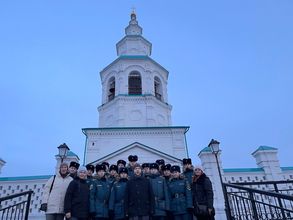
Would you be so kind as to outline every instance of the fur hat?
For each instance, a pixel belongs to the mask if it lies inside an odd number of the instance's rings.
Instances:
[[[108,167],[109,169],[109,165],[110,166],[108,162],[104,161],[103,163],[102,161],[102,165],[104,165]]]
[[[94,165],[90,164],[87,164],[86,167],[87,170],[92,170],[94,173],[95,169]]]
[[[75,167],[77,170],[79,168],[80,164],[74,161],[71,161],[69,167]]]
[[[143,163],[142,166],[143,169],[148,167],[149,169],[150,167],[150,163]]]
[[[171,173],[172,173],[176,171],[180,173],[180,167],[176,165],[173,166],[172,165],[170,169]]]
[[[184,158],[183,161],[183,165],[190,164],[192,164],[192,162],[191,158]]]
[[[157,169],[158,170],[159,169],[159,165],[156,163],[151,163],[150,165],[150,169]]]
[[[164,165],[161,167],[162,171],[169,170],[170,170],[171,166],[171,164],[168,164]]]
[[[109,171],[114,170],[117,172],[118,172],[118,166],[113,164],[112,164],[109,169]]]
[[[136,162],[138,159],[139,158],[135,155],[129,155],[128,158],[129,161],[132,162]]]
[[[119,169],[119,174],[124,173],[128,174],[128,169],[123,167]]]
[[[96,172],[100,171],[101,170],[106,171],[106,166],[103,164],[97,164],[95,168],[96,168]]]
[[[122,165],[126,166],[126,161],[125,161],[121,159],[122,160],[118,160],[117,162],[117,166],[120,164],[124,164]]]
[[[162,159],[158,159],[157,161],[156,159],[156,163],[159,165],[164,165],[165,163],[166,162]]]

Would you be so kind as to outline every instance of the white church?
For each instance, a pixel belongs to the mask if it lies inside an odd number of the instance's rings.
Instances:
[[[116,44],[117,58],[100,72],[102,87],[102,104],[98,107],[99,115],[99,128],[82,128],[86,140],[86,144],[83,164],[95,164],[106,161],[111,164],[120,159],[126,160],[129,155],[138,155],[139,163],[155,161],[157,159],[164,159],[166,163],[177,164],[181,165],[182,158],[189,157],[186,140],[186,133],[190,127],[186,126],[173,126],[171,114],[172,107],[168,101],[168,71],[158,63],[150,58],[152,50],[152,44],[142,36],[142,29],[138,24],[135,13],[131,13],[129,25],[125,29],[125,36]],[[219,154],[220,170],[225,183],[275,180],[293,180],[293,167],[280,167],[277,148],[266,146],[260,146],[252,154],[256,161],[257,168],[249,168],[223,169]],[[0,177],[0,198],[13,194],[26,191],[30,189],[34,191],[31,202],[29,213],[29,219],[45,219],[44,214],[39,211],[42,195],[42,188],[51,175],[43,176]],[[215,158],[209,147],[205,147],[198,154],[205,172],[212,180],[215,198],[214,204],[216,211],[216,220],[222,220],[226,219],[224,211],[224,202],[220,179]],[[69,150],[65,162],[79,161],[79,157]],[[7,201],[1,204],[2,208],[16,201]],[[0,158],[0,173],[5,161]],[[56,168],[60,162],[60,158],[56,156]]]

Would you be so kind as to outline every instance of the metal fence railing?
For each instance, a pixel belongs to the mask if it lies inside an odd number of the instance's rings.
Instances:
[[[30,208],[31,198],[33,191],[29,190],[31,191],[28,191],[0,198],[0,219],[3,220],[28,220],[29,210]]]

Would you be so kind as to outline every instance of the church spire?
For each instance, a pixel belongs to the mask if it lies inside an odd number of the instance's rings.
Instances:
[[[131,20],[130,18],[129,24],[125,29],[125,34],[128,35],[142,35],[142,28],[138,25],[138,21],[136,19],[136,14],[134,8],[133,8],[130,16]]]

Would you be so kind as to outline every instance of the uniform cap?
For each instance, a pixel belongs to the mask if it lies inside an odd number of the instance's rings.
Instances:
[[[163,171],[168,170],[170,170],[171,166],[171,164],[166,164],[161,167],[161,168]]]
[[[102,165],[104,165],[108,167],[109,169],[109,165],[110,166],[108,162],[104,161],[103,163],[102,161]]]
[[[180,167],[176,165],[172,166],[171,166],[170,170],[172,173],[176,171],[180,173]]]
[[[148,167],[149,168],[150,167],[150,163],[143,163],[142,166],[142,168],[147,168]]]
[[[190,164],[192,164],[192,162],[191,158],[184,158],[183,161],[183,165]]]
[[[94,173],[95,169],[94,165],[90,164],[87,164],[86,167],[87,170],[92,170]]]
[[[117,172],[118,172],[118,168],[117,165],[112,164],[109,169],[109,171],[114,170]]]
[[[96,168],[96,172],[100,171],[101,170],[106,171],[106,166],[103,164],[97,164],[95,168]]]
[[[164,165],[165,163],[166,162],[162,159],[158,159],[157,161],[156,159],[156,163],[159,165]]]
[[[71,161],[69,167],[75,167],[77,170],[79,168],[80,164],[74,161]]]
[[[138,159],[139,158],[135,155],[129,155],[128,158],[129,161],[132,162],[136,162]]]
[[[158,170],[159,169],[159,165],[156,163],[151,163],[150,165],[150,169],[157,169]]]
[[[128,174],[128,169],[124,167],[123,167],[119,169],[119,174],[124,173]]]
[[[122,160],[118,160],[117,163],[117,167],[119,164],[123,164],[125,166],[126,165],[126,161]]]

